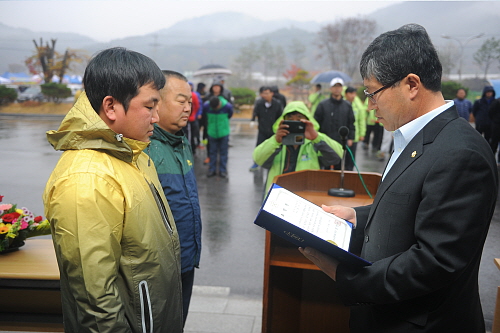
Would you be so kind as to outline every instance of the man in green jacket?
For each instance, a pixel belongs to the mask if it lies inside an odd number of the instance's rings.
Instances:
[[[204,104],[203,113],[207,120],[207,129],[209,148],[209,169],[207,177],[212,177],[216,175],[217,159],[219,156],[219,176],[223,178],[227,177],[228,146],[229,142],[230,126],[229,120],[233,114],[233,107],[223,96],[213,96]]]
[[[161,91],[161,99],[159,111],[159,122],[155,125],[151,143],[146,152],[154,162],[162,188],[171,208],[180,239],[181,251],[181,272],[184,324],[187,318],[192,292],[195,270],[199,265],[201,250],[201,217],[197,185],[193,164],[193,156],[190,142],[182,130],[187,126],[191,110],[192,93],[186,77],[178,72],[163,70],[166,80],[165,86]]]
[[[256,163],[265,168],[269,169],[265,191],[267,192],[273,182],[274,177],[278,175],[290,172],[310,169],[319,170],[323,166],[328,166],[340,163],[343,152],[341,144],[327,136],[326,134],[318,132],[319,125],[309,112],[306,105],[303,102],[295,101],[288,104],[284,110],[282,116],[277,120],[273,126],[275,134],[255,148],[253,154],[253,158]],[[306,124],[304,145],[283,145],[283,137],[289,134],[288,125],[282,123],[285,120],[293,120],[300,121]]]

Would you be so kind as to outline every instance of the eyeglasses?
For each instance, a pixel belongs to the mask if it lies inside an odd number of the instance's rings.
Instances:
[[[388,88],[389,88],[398,82],[402,80],[400,79],[397,80],[392,82],[380,88],[372,93],[367,93],[369,92],[365,89],[364,91],[365,97],[369,98],[372,103],[374,104],[378,103],[377,102],[374,97],[374,95]]]

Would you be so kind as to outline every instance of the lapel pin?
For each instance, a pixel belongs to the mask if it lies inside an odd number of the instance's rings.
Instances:
[[[415,152],[414,150],[413,153],[412,152],[411,156],[413,159],[417,154],[416,150]]]

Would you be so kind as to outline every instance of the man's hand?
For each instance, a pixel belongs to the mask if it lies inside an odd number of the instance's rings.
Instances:
[[[283,121],[285,120],[281,120],[277,131],[275,135],[276,139],[276,140],[278,143],[282,143],[282,141],[283,137],[289,134],[288,127],[290,126],[283,124]]]
[[[300,121],[306,124],[305,133],[304,132],[306,139],[307,139],[312,141],[316,139],[318,135],[318,133],[314,128],[314,126],[312,122],[308,120],[302,119]]]
[[[356,212],[353,208],[339,205],[330,206],[322,205],[322,209],[326,212],[333,214],[339,217],[352,223],[355,229],[356,225]]]
[[[339,262],[333,258],[315,249],[310,247],[302,248],[299,247],[299,251],[307,258],[317,266],[332,279],[336,282],[336,272]]]

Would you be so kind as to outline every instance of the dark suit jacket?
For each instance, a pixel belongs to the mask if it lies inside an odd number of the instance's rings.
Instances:
[[[439,115],[426,125],[407,146],[382,182],[372,205],[356,208],[358,225],[351,242],[354,248],[362,248],[361,256],[374,264],[359,271],[353,271],[342,265],[337,269],[337,287],[345,304],[351,305],[351,332],[484,332],[485,328],[478,291],[478,272],[482,250],[495,205],[498,191],[498,171],[491,149],[483,138],[463,119],[458,117],[456,109],[452,107]]]

